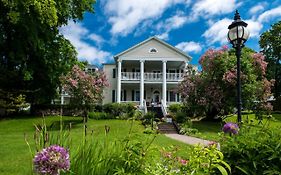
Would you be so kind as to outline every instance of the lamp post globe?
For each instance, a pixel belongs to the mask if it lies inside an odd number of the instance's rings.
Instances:
[[[247,28],[246,28],[248,24],[246,22],[242,21],[239,13],[237,9],[234,16],[234,20],[228,27],[229,31],[227,36],[229,41],[232,45],[236,52],[237,62],[237,122],[240,123],[241,123],[242,119],[241,114],[242,103],[241,96],[241,82],[240,73],[241,69],[240,64],[241,66],[240,60],[241,54],[241,50],[244,46],[244,44],[247,40],[248,39],[250,34]]]

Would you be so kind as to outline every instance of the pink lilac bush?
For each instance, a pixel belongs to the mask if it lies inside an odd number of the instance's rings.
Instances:
[[[102,99],[102,94],[104,87],[108,86],[107,80],[105,74],[101,71],[94,72],[93,74],[88,74],[79,67],[79,66],[75,65],[70,72],[66,75],[61,77],[61,80],[63,85],[63,89],[71,95],[74,99],[75,103],[84,104],[90,104],[98,101]]]

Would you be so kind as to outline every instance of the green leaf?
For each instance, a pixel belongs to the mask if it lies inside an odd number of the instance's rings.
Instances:
[[[216,164],[217,165],[213,165],[221,172],[222,175],[228,175],[227,171],[226,170],[223,166]]]
[[[238,166],[235,167],[245,174],[249,175],[249,173],[247,171],[242,168]]]

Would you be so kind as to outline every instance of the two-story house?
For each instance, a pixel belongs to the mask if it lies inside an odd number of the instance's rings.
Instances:
[[[117,103],[126,102],[135,102],[142,108],[147,105],[155,105],[167,107],[170,103],[179,102],[181,101],[181,96],[176,91],[179,82],[181,82],[186,72],[186,68],[191,59],[187,54],[163,41],[156,37],[152,37],[114,56],[115,63],[109,64],[103,64],[103,69],[107,77],[110,86],[104,90],[104,96],[103,103],[119,102]]]

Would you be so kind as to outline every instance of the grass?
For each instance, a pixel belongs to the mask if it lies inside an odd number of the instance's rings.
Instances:
[[[193,136],[204,139],[218,141],[220,138],[219,134],[222,130],[223,124],[222,122],[218,122],[202,121],[194,121],[192,127],[197,129],[198,131],[198,133],[191,135]],[[269,123],[268,122],[269,127],[280,127],[281,125],[281,114],[272,114],[273,118]],[[248,114],[246,115],[242,115],[242,121],[248,121],[252,120],[253,121],[252,124],[258,126],[259,121],[257,120],[254,114]],[[237,120],[237,116],[235,115],[231,115],[227,117],[226,117],[225,121],[228,122],[236,122]],[[262,120],[263,124],[267,121],[266,120]]]
[[[32,159],[27,145],[24,140],[24,134],[30,143],[32,148],[34,147],[33,137],[35,129],[34,124],[42,124],[42,117],[20,117],[18,118],[0,120],[0,136],[1,140],[0,145],[0,175],[12,175],[17,174],[21,175],[26,174],[31,174],[31,167]],[[137,121],[115,120],[89,120],[87,124],[88,130],[87,128],[88,133],[93,133],[95,138],[102,140],[106,137],[109,139],[121,139],[127,136],[132,125],[132,133],[138,135],[137,139],[144,142],[153,139],[154,135],[143,134],[144,127]],[[178,147],[180,156],[187,156],[190,148],[190,146],[185,144],[168,138],[163,135],[157,135],[152,145],[155,149],[153,150],[159,150],[162,148],[168,148],[172,146]],[[82,118],[78,117],[63,117],[63,121],[65,125],[72,123],[72,128],[70,133],[73,145],[72,145],[71,149],[76,149],[81,140],[84,131],[83,126]],[[60,117],[45,117],[46,123],[54,132],[59,131],[59,125]],[[109,134],[105,135],[105,125],[109,126],[110,130]]]

